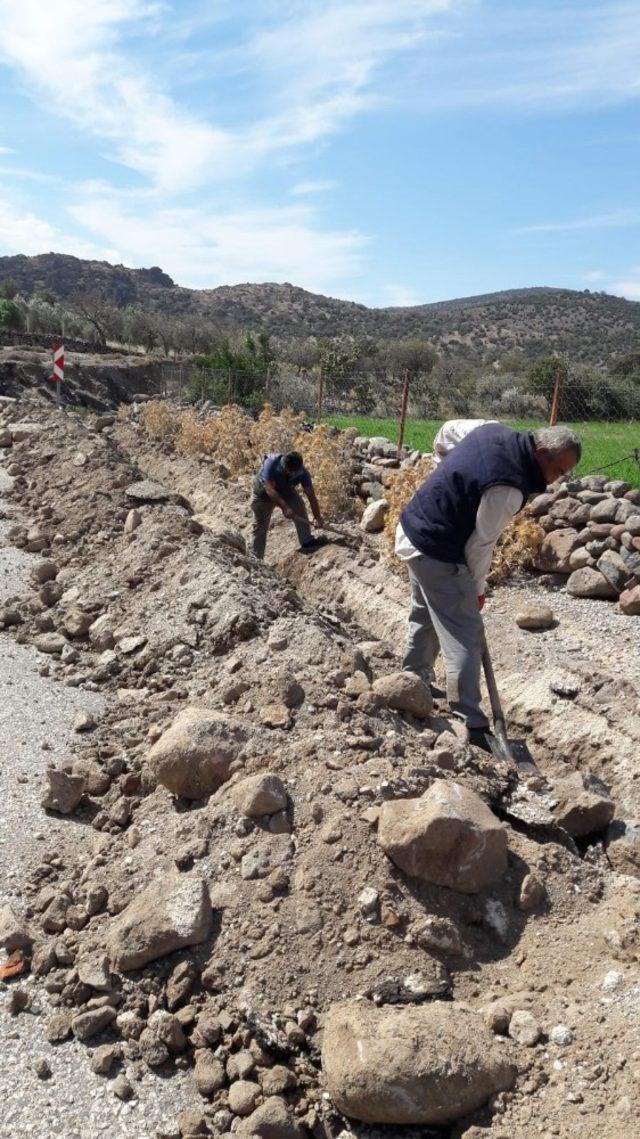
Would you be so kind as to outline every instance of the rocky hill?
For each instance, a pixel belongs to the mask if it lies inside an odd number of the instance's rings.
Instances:
[[[640,303],[605,294],[543,287],[511,290],[411,307],[375,308],[312,293],[288,283],[241,284],[206,290],[187,289],[175,284],[160,268],[133,269],[51,253],[30,257],[21,255],[0,258],[0,283],[11,279],[25,296],[40,291],[66,301],[81,293],[94,296],[120,307],[131,305],[180,317],[198,316],[229,332],[241,329],[263,330],[283,339],[305,337],[368,336],[378,339],[428,338],[441,350],[482,363],[515,350],[531,358],[556,350],[580,362],[605,363],[636,348],[640,331]]]

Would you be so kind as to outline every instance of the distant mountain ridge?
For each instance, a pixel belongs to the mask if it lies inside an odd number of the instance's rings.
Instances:
[[[640,332],[640,303],[605,294],[544,287],[523,288],[408,307],[369,308],[358,303],[315,294],[288,283],[241,284],[200,290],[181,287],[157,266],[139,270],[54,252],[30,257],[23,255],[0,257],[0,282],[11,279],[26,296],[43,291],[64,302],[80,292],[97,295],[117,307],[138,306],[178,318],[195,316],[219,326],[221,331],[262,330],[281,338],[364,336],[387,340],[420,337],[431,340],[440,351],[483,363],[515,350],[532,358],[554,350],[582,362],[604,363],[637,349]]]

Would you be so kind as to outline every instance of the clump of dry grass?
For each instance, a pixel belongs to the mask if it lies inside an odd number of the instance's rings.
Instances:
[[[176,449],[191,454],[202,454],[207,452],[204,443],[204,422],[199,419],[197,413],[191,408],[179,414],[179,429],[176,439]]]
[[[287,452],[295,449],[295,441],[299,437],[305,416],[301,413],[295,413],[289,408],[285,408],[278,415],[274,414],[271,404],[266,404],[257,421],[253,422],[250,430],[251,444],[255,460],[259,461],[264,454],[271,452]]]
[[[499,584],[520,573],[533,567],[534,559],[545,537],[544,530],[524,511],[516,516],[500,537],[495,549],[488,581],[493,585]]]
[[[544,530],[525,512],[517,515],[500,537],[495,549],[488,581],[493,585],[499,584],[532,567],[537,552],[544,538]],[[401,470],[394,477],[385,490],[385,497],[389,503],[389,509],[386,516],[384,532],[388,553],[395,567],[399,569],[403,564],[395,556],[395,532],[402,511],[417,490],[436,467],[429,456],[424,456],[415,466]]]
[[[436,467],[430,456],[424,455],[415,465],[399,470],[390,481],[385,489],[385,498],[389,505],[385,520],[384,535],[388,553],[394,564],[399,569],[403,563],[395,557],[395,534],[398,521],[404,508],[418,489]]]
[[[293,439],[293,448],[302,454],[304,461],[312,476],[314,488],[324,517],[328,520],[343,518],[352,513],[353,507],[350,491],[350,480],[352,460],[352,437],[349,433],[333,434],[327,425],[318,425],[310,432],[301,432]]]
[[[179,426],[179,418],[174,410],[167,402],[153,400],[144,404],[140,413],[140,421],[144,429],[151,438],[162,440],[173,438]]]

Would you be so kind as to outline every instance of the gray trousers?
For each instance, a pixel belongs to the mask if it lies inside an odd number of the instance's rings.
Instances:
[[[254,484],[253,492],[250,504],[254,517],[252,532],[252,551],[255,557],[262,560],[265,552],[267,536],[272,513],[277,504],[263,491],[259,491]],[[295,525],[300,546],[310,541],[312,536],[304,501],[294,488],[279,493],[287,504],[301,520],[293,519]]]
[[[447,696],[450,707],[464,720],[469,728],[488,728],[488,721],[481,708],[480,674],[484,641],[484,627],[478,606],[476,584],[466,565],[441,562],[423,555],[407,560],[411,589],[411,607],[406,651],[402,669],[418,673],[427,681],[433,678],[433,669],[439,650],[443,653],[447,683]]]

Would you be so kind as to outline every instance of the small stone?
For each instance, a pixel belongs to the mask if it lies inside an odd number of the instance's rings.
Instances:
[[[194,1139],[194,1137],[205,1136],[209,1134],[207,1122],[204,1116],[196,1110],[191,1109],[181,1112],[178,1121],[179,1134],[187,1139]]]
[[[541,880],[534,872],[530,872],[525,877],[522,882],[518,896],[518,908],[524,912],[530,912],[540,906],[544,901],[546,897],[546,892],[544,884]]]
[[[640,585],[636,585],[623,591],[619,598],[619,604],[621,612],[629,616],[640,615]]]
[[[557,1046],[562,1047],[570,1045],[573,1040],[573,1035],[571,1031],[566,1025],[558,1024],[552,1028],[549,1034],[549,1040]]]
[[[235,1114],[241,1116],[248,1116],[255,1108],[261,1096],[261,1090],[260,1085],[254,1082],[246,1080],[239,1080],[230,1085],[228,1096],[229,1109]]]
[[[137,509],[133,508],[128,513],[124,525],[124,534],[132,534],[142,523],[142,516]]]
[[[517,613],[515,620],[519,628],[530,630],[542,630],[552,628],[554,621],[554,616],[553,611],[549,607],[542,605],[533,605],[533,604]]]
[[[121,1046],[117,1044],[107,1044],[98,1047],[92,1054],[90,1064],[94,1073],[102,1075],[108,1075],[111,1070],[121,1057]]]
[[[537,1044],[541,1037],[541,1031],[540,1026],[532,1013],[527,1010],[516,1010],[511,1017],[508,1032],[510,1037],[517,1043],[527,1047],[533,1047]]]
[[[79,1013],[72,1018],[71,1027],[74,1036],[84,1042],[105,1029],[116,1017],[116,1010],[110,1006],[99,1007]]]
[[[13,987],[10,992],[8,1003],[8,1011],[11,1016],[15,1016],[25,1010],[29,1005],[30,999],[29,994],[25,989],[18,987]]]
[[[377,501],[371,502],[364,510],[360,523],[361,529],[369,533],[375,533],[381,531],[384,527],[386,516],[389,508],[389,504],[383,497]]]
[[[48,1041],[52,1043],[57,1043],[67,1039],[72,1033],[71,1025],[72,1015],[71,1011],[65,1009],[54,1012],[47,1023],[45,1034]]]
[[[50,1079],[52,1075],[52,1071],[48,1059],[44,1057],[37,1058],[32,1066],[38,1078],[42,1080]]]
[[[432,700],[429,688],[424,683],[416,674],[407,671],[393,673],[379,678],[374,681],[372,686],[374,694],[388,707],[401,711],[409,712],[419,718],[423,719],[429,716],[432,710]]]
[[[365,887],[358,896],[358,907],[362,915],[369,921],[376,920],[379,915],[380,896],[378,890],[372,887]]]
[[[31,575],[34,582],[41,585],[51,580],[55,579],[59,571],[58,566],[52,561],[44,560],[36,563],[31,572]]]
[[[114,1079],[109,1086],[116,1096],[123,1101],[127,1101],[134,1096],[134,1089],[126,1077],[122,1073]]]
[[[241,781],[232,788],[231,795],[241,813],[251,818],[259,818],[287,809],[287,793],[285,785],[278,776],[270,773],[266,773],[248,777]]]
[[[284,704],[275,703],[262,706],[259,710],[259,716],[262,723],[266,726],[272,728],[280,728],[284,729],[290,727],[292,721],[289,708]]]
[[[422,948],[430,952],[458,955],[462,954],[462,943],[459,931],[451,920],[445,917],[429,916],[411,931],[416,943]]]
[[[74,720],[73,728],[75,732],[79,733],[88,732],[94,730],[96,726],[96,721],[94,717],[91,713],[79,713]]]
[[[41,801],[41,805],[44,809],[67,815],[73,812],[80,802],[85,789],[85,781],[82,776],[70,774],[62,769],[48,768],[47,773],[48,787]]]
[[[33,940],[24,923],[14,912],[9,905],[0,906],[0,947],[11,953],[16,950],[30,950]]]
[[[201,1095],[212,1095],[226,1084],[226,1075],[224,1066],[220,1060],[207,1050],[198,1050],[195,1054],[195,1064],[194,1075],[196,1086]]]

